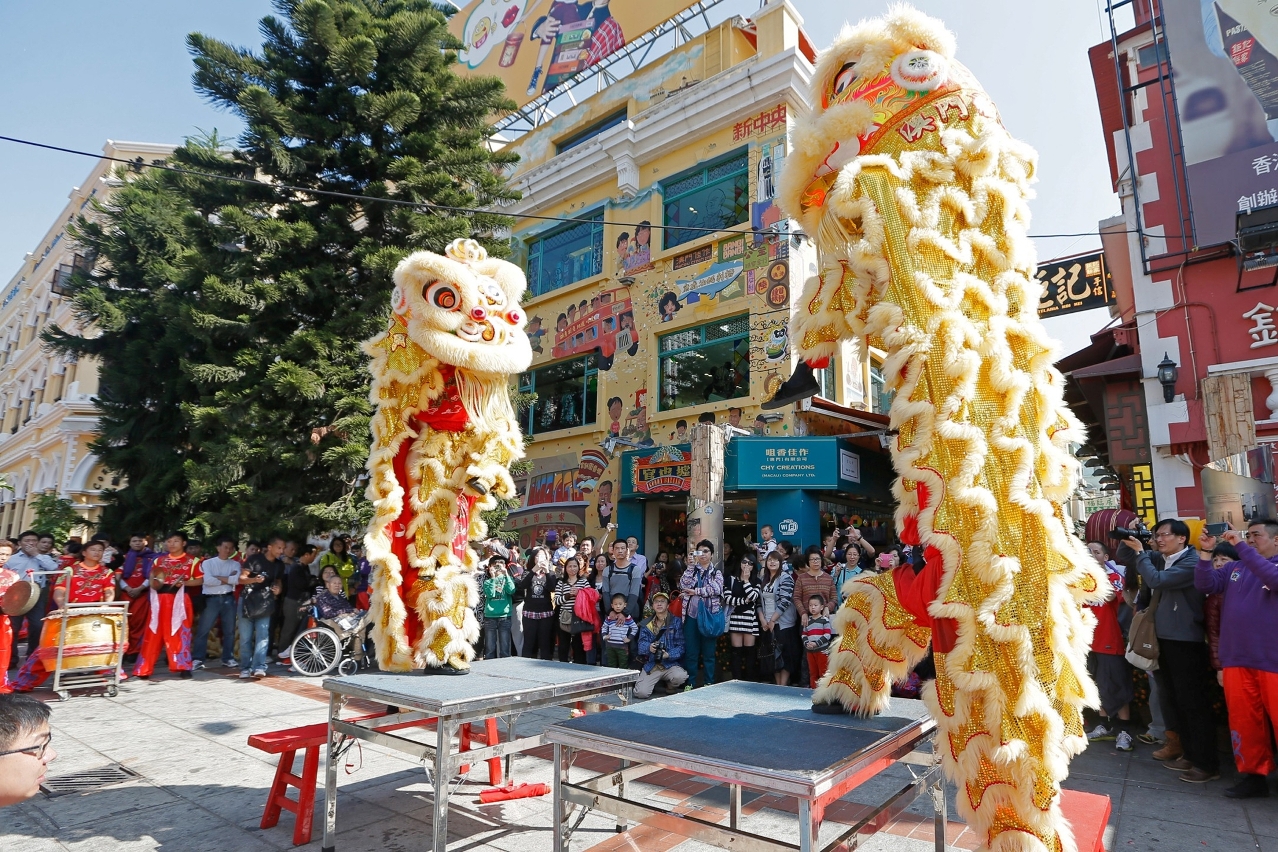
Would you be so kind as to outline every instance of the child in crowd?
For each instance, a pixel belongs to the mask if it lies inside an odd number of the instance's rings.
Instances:
[[[611,611],[602,626],[602,637],[605,651],[604,666],[627,669],[629,661],[629,644],[631,639],[637,636],[638,628],[634,619],[626,612],[627,598],[623,593],[615,593],[611,600]]]
[[[511,656],[511,617],[515,584],[507,570],[508,560],[500,554],[494,554],[489,560],[487,567],[488,576],[483,582],[485,660]]]
[[[815,689],[820,679],[824,674],[828,665],[828,656],[827,651],[832,641],[833,636],[831,620],[825,613],[826,602],[824,596],[819,594],[812,594],[807,601],[808,617],[806,626],[802,629],[802,638],[807,657],[810,680],[809,687]]]

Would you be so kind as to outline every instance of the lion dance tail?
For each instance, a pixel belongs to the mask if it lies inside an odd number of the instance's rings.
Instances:
[[[1082,605],[1102,599],[1103,580],[1081,543],[1069,530],[1061,506],[1074,488],[1078,470],[1068,444],[1085,440],[1083,430],[1062,402],[1062,376],[1052,367],[1053,349],[1036,315],[1039,296],[1033,249],[1026,235],[1034,154],[1008,134],[975,81],[914,100],[900,118],[919,130],[895,132],[891,121],[814,196],[804,173],[803,135],[798,137],[782,193],[816,239],[822,270],[806,286],[792,336],[804,360],[827,358],[844,338],[887,351],[882,371],[894,398],[891,406],[900,540],[923,549],[923,567],[850,583],[834,625],[842,635],[815,697],[868,715],[885,709],[893,680],[903,677],[933,646],[937,675],[923,695],[938,725],[944,770],[959,786],[957,808],[988,849],[1074,852],[1073,838],[1059,810],[1060,782],[1067,776],[1069,759],[1087,746],[1080,710],[1097,702],[1085,667],[1093,621]],[[888,16],[885,31],[922,28],[924,17],[910,11]],[[819,164],[821,148],[813,146],[806,162]]]

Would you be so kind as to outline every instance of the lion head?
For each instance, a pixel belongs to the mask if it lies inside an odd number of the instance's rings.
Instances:
[[[473,240],[454,240],[441,255],[423,251],[410,254],[395,268],[392,309],[406,325],[409,338],[438,361],[473,373],[510,374],[526,371],[532,360],[531,346],[524,329],[526,317],[519,303],[527,284],[523,272],[514,264],[488,256],[484,248]]]

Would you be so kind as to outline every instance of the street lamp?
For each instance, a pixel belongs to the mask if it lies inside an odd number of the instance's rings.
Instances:
[[[1165,351],[1164,358],[1157,367],[1157,378],[1163,389],[1164,400],[1168,403],[1173,401],[1178,373],[1177,365],[1173,362]]]

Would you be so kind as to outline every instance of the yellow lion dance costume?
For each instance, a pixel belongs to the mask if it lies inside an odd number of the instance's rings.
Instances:
[[[375,514],[364,541],[372,568],[371,616],[378,661],[385,671],[405,671],[416,668],[449,673],[467,672],[479,631],[472,609],[479,598],[472,576],[478,559],[467,543],[487,535],[480,513],[515,493],[508,466],[523,455],[523,441],[509,397],[509,375],[528,369],[532,355],[519,303],[526,284],[522,271],[512,263],[490,258],[474,240],[458,240],[449,245],[444,256],[417,251],[396,268],[389,329],[365,344],[373,377],[370,396],[374,406],[368,492]]]
[[[821,255],[820,275],[807,282],[792,329],[802,362],[771,403],[773,408],[814,391],[812,367],[822,367],[845,337],[887,350],[883,371],[895,395],[891,408],[898,532],[903,541],[923,548],[925,567],[852,582],[834,624],[841,637],[814,698],[817,710],[873,714],[886,708],[891,686],[934,648],[937,677],[925,687],[925,700],[938,725],[944,770],[959,785],[958,810],[989,849],[1074,852],[1074,840],[1059,810],[1060,785],[1071,757],[1087,746],[1080,710],[1098,701],[1085,664],[1094,620],[1082,605],[1102,601],[1107,585],[1082,544],[1068,529],[1060,506],[1074,489],[1079,468],[1067,445],[1084,440],[1082,428],[1061,401],[1063,382],[1036,312],[1041,289],[1034,279],[1035,255],[1026,233],[1035,154],[1004,130],[993,104],[969,72],[954,60],[954,38],[941,23],[906,6],[844,31],[820,58],[814,75],[814,111],[796,122],[780,189],[781,205],[815,240]]]

